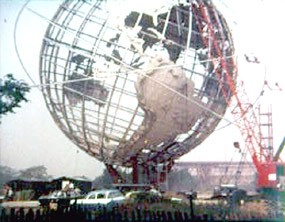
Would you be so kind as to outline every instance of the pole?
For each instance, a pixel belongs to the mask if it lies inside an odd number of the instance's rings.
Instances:
[[[190,207],[190,216],[193,221],[194,218],[194,212],[193,201],[194,197],[193,199],[193,194],[189,194],[188,199],[189,197]]]
[[[132,158],[132,169],[133,167],[132,171],[133,170],[132,172],[133,184],[138,184],[138,169],[137,158],[138,157],[134,156]]]

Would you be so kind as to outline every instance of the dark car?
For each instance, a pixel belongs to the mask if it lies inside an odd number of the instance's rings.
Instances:
[[[66,207],[70,205],[71,200],[78,199],[76,198],[81,198],[82,196],[81,194],[74,192],[67,192],[61,190],[57,190],[50,193],[52,194],[40,196],[38,200],[40,204],[40,206],[49,208],[56,209],[60,207]]]
[[[243,204],[244,202],[247,198],[247,192],[244,190],[239,188],[233,184],[223,184],[219,186],[214,188],[214,192],[212,198],[215,199],[224,199],[236,204]]]
[[[198,198],[198,194],[197,191],[189,190],[191,191],[184,191],[178,192],[179,195],[183,195],[184,196],[188,199],[191,199],[189,198],[193,199],[197,199]]]
[[[126,199],[130,202],[150,202],[148,203],[158,202],[162,200],[162,194],[158,191],[154,189],[150,189],[152,190],[143,190],[129,191],[129,192],[125,194]]]

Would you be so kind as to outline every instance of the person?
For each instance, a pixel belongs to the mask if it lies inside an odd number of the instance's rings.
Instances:
[[[5,196],[5,200],[12,201],[13,199],[13,197],[14,193],[12,189],[9,185],[5,185],[6,192]]]
[[[80,195],[81,193],[81,192],[80,188],[77,187],[74,189],[75,195]]]

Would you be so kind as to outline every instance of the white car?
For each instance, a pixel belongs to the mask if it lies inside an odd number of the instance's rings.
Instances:
[[[74,204],[76,200],[76,204],[85,205],[94,205],[92,204],[99,205],[106,205],[110,203],[116,203],[120,204],[121,203],[125,200],[125,196],[118,190],[99,190],[95,191],[92,191],[87,194],[84,198],[75,200],[72,200],[71,204]]]

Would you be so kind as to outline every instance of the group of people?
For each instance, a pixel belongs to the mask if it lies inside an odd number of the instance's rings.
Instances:
[[[79,196],[81,194],[81,190],[77,187],[75,187],[73,183],[69,183],[67,184],[66,184],[62,190],[66,195],[70,197]]]
[[[4,197],[3,199],[9,201],[13,200],[14,194],[13,190],[12,189],[9,185],[5,184],[2,189],[2,190],[1,194],[2,193]]]

